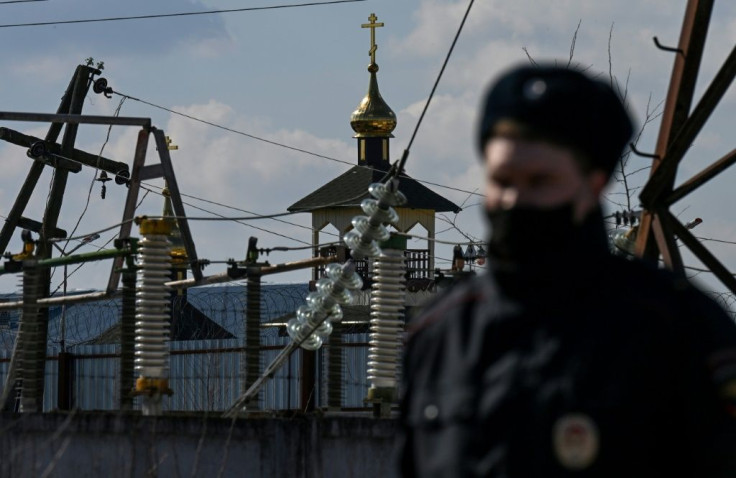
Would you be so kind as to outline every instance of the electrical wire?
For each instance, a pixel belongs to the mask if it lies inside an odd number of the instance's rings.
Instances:
[[[261,137],[225,126],[165,107],[121,92],[113,91],[113,94],[125,97],[131,100],[140,102],[149,106],[204,124],[232,133],[279,147],[305,154],[315,157],[328,160],[353,167],[356,166],[354,163],[336,158],[328,156]],[[450,190],[483,197],[483,195],[475,192],[441,184],[422,179],[412,178],[418,182]],[[374,171],[378,171],[378,169],[362,165],[357,166]],[[342,202],[347,202],[361,197],[364,195],[360,195]],[[342,203],[337,203],[334,205],[339,205]]]
[[[361,198],[367,194],[362,193],[351,198],[333,203],[317,207],[304,209],[304,210],[266,215],[259,215],[246,210],[189,195],[181,194],[184,196],[218,205],[224,207],[248,213],[254,215],[245,217],[228,217],[200,207],[187,202],[182,203],[186,205],[206,213],[214,215],[218,217],[162,216],[152,216],[148,215],[142,216],[151,219],[176,219],[199,220],[203,221],[212,220],[224,220],[237,222],[241,223],[246,220],[267,219],[277,220],[290,225],[304,228],[314,232],[316,229],[309,227],[277,219],[279,217],[287,216],[309,212],[326,207],[335,207]],[[263,228],[251,225],[242,224],[270,234],[276,235],[305,244],[309,244],[307,242]],[[157,191],[145,186],[147,183],[140,183],[142,189],[146,191],[146,195],[150,192],[163,196],[161,192]],[[53,154],[54,157],[76,162],[73,158],[68,158],[62,155],[57,154]],[[49,242],[57,242],[65,240],[64,238],[51,238]],[[339,235],[328,231],[322,231],[323,233],[339,237]],[[86,237],[86,236],[73,237],[66,239],[68,241]],[[137,209],[145,198],[145,195],[136,208]]]
[[[431,238],[426,236],[416,235],[411,234],[392,231],[397,235],[413,239],[417,239],[424,240],[441,244],[450,245],[476,245],[483,244],[483,241],[470,241],[462,242],[446,241],[435,238]]]
[[[272,215],[259,215],[256,213],[225,204],[189,195],[181,194],[183,196],[231,209],[255,215],[244,218],[230,218],[221,215],[217,218],[213,218],[209,217],[201,218],[186,216],[187,220],[231,220],[238,222],[248,219],[273,219],[286,224],[306,229],[312,232],[319,232],[337,237],[341,235],[328,231],[318,230],[311,227],[273,218]],[[482,241],[469,241],[463,242],[449,241],[418,235],[393,231],[395,234],[413,239],[418,239],[448,245],[477,245],[482,243]],[[182,203],[186,205],[211,214],[217,214],[212,211],[193,205],[187,202]],[[146,191],[155,193],[163,196],[163,194],[153,189],[144,188]],[[280,235],[267,229],[255,227],[267,233]],[[299,242],[305,242],[294,238],[282,235],[284,237]],[[300,248],[295,248],[292,250],[306,249],[314,246],[310,246]],[[171,219],[178,219],[182,217],[167,216]],[[160,217],[146,216],[149,218],[158,218]],[[270,248],[274,251],[280,249]],[[148,183],[147,186],[154,187]],[[246,225],[252,227],[256,226]]]
[[[220,221],[224,220],[238,223],[247,227],[250,227],[274,235],[305,244],[310,244],[308,242],[298,239],[251,224],[246,224],[242,221],[254,218],[250,216],[245,218],[230,218],[206,209],[181,201],[186,205],[195,209],[214,215],[215,217],[208,216],[206,217],[172,216],[145,216],[150,219],[185,219],[189,221],[195,220],[206,221]],[[141,185],[141,189],[163,196],[163,194],[159,192]]]
[[[226,208],[258,216],[258,213],[222,203],[191,195],[180,193],[181,196]],[[276,221],[292,226],[309,230],[311,232],[315,232],[317,229],[277,218],[270,218]],[[323,233],[339,237],[339,235],[328,231],[323,231]],[[140,182],[151,188],[157,187],[149,183]],[[188,202],[184,204],[190,205]]]
[[[736,241],[730,241],[712,238],[708,238],[696,236],[696,238],[702,241],[707,241],[721,243],[725,244],[736,245]]]
[[[340,234],[334,233],[329,231],[319,230],[315,228],[275,218],[260,215],[254,212],[226,204],[191,195],[180,193],[181,196],[238,211],[252,214],[254,219],[261,218],[272,219],[279,222],[296,227],[308,230],[311,232],[318,232],[340,238]],[[478,244],[480,241],[457,242],[440,240],[435,238],[430,238],[426,236],[414,235],[406,233],[396,232],[396,234],[414,239],[420,239],[450,245],[463,245]],[[156,186],[149,183],[140,183],[154,189]],[[147,191],[162,194],[152,189],[145,188]],[[198,207],[201,211],[212,213],[212,212]],[[197,207],[185,202],[184,204],[197,208]],[[301,212],[290,213],[295,215]],[[454,228],[450,228],[446,230],[451,230]]]
[[[149,219],[184,219],[192,221],[248,221],[255,220],[272,219],[309,212],[327,207],[330,207],[339,205],[346,201],[312,208],[308,208],[303,210],[291,212],[278,213],[263,215],[240,216],[232,217],[221,215],[216,215],[219,217],[203,216],[171,216],[149,215],[143,216]],[[195,206],[190,203],[183,202],[183,204],[189,205],[204,212],[215,214],[208,210]],[[150,191],[160,195],[161,193],[154,191]],[[142,189],[148,189],[141,186]],[[362,197],[362,194],[356,198]]]
[[[109,125],[105,139],[100,149],[95,167],[96,168],[91,182],[89,186],[85,205],[75,225],[70,234],[72,236],[74,235],[87,211],[89,206],[92,192],[94,185],[97,181],[99,169],[99,162],[105,148],[109,141],[113,125]],[[118,117],[124,102],[127,99],[123,97],[116,108],[113,114],[114,117]],[[62,249],[62,255],[65,253],[69,243],[68,240]]]
[[[54,242],[80,240],[91,235],[97,234],[111,230],[124,224],[138,220],[142,218],[153,219],[184,219],[190,221],[231,221],[291,240],[305,244],[310,244],[305,241],[269,230],[248,224],[243,223],[243,221],[266,219],[274,219],[280,217],[297,214],[308,211],[280,213],[265,215],[258,215],[238,217],[228,217],[195,205],[188,202],[183,202],[183,204],[214,216],[166,216],[146,215],[121,222],[103,229],[78,236],[66,238],[51,238],[48,242]],[[457,242],[455,241],[445,241],[435,238],[430,238],[426,236],[415,235],[406,233],[396,232],[399,235],[411,238],[437,242],[438,243],[450,245],[463,245],[478,244],[478,241]],[[146,194],[151,193],[164,197],[163,193],[141,184],[141,189],[145,190]],[[241,209],[192,196],[187,196],[196,199],[214,203],[215,204],[237,210]],[[298,226],[315,232],[314,228],[291,223],[286,221],[281,221],[293,225]],[[340,235],[327,231],[320,231],[320,232],[338,237]],[[137,209],[145,198],[144,197],[136,207]]]
[[[398,169],[399,172],[403,171],[406,162],[408,158],[409,151],[413,143],[419,128],[421,124],[442,76],[448,63],[457,41],[472,7],[474,3],[474,0],[470,0],[469,4],[458,29],[438,75],[425,105],[416,125],[409,142],[400,161]]]
[[[241,217],[232,217],[220,216],[220,220],[230,220],[237,221],[263,219],[272,219],[310,212],[327,207],[336,207],[359,199],[368,193],[362,193],[353,197],[332,203],[311,208],[306,208],[298,211],[261,215],[238,208],[202,198],[185,194],[181,194],[181,196],[188,197],[213,204],[251,214],[253,216]],[[215,220],[215,218],[209,217],[200,217],[196,218],[192,217],[167,216],[168,218],[175,219],[183,218],[193,220]],[[77,160],[58,154],[47,153],[52,157],[75,162],[86,165]],[[153,186],[149,184],[141,182],[141,189],[161,195],[161,193],[147,188],[142,185]],[[197,207],[188,203],[183,203],[185,204],[211,214],[216,214],[211,211]],[[314,229],[285,221],[280,221],[288,224],[305,228]],[[148,215],[145,217],[153,219],[164,218],[163,216],[152,216]],[[58,242],[59,238],[53,238],[53,242]]]
[[[281,143],[231,128],[206,120],[184,113],[123,93],[117,91],[113,91],[114,94],[124,97],[173,114],[217,128],[253,139],[273,145],[313,156],[353,166],[353,163],[323,155],[306,150]]]
[[[256,213],[252,213],[254,215],[240,220],[251,219],[274,219],[281,217],[311,212],[319,209],[340,206],[350,202],[355,201],[369,194],[365,192],[349,198],[317,207],[301,209],[298,211],[271,214],[269,215],[259,215]],[[250,213],[249,211],[226,205],[202,198],[184,194],[180,196],[196,199],[243,212]],[[62,159],[78,163],[88,167],[88,165],[76,159],[64,156],[60,154],[52,153],[47,153],[47,155],[58,159]],[[388,174],[378,181],[383,181],[388,175]],[[288,224],[297,225],[286,221],[281,221]],[[146,184],[152,186],[148,183],[141,182],[140,184]],[[148,216],[154,218],[158,216]]]
[[[118,234],[116,232],[112,237],[105,242],[102,246],[99,246],[93,242],[88,243],[97,249],[99,251],[105,249],[114,239],[118,238]],[[71,272],[66,274],[65,281],[69,281],[67,280],[78,271],[85,265],[88,263],[82,262],[75,268]],[[135,211],[139,208],[149,193],[147,190],[146,192],[135,207]],[[61,282],[56,288],[49,296],[53,296],[63,286],[64,282]],[[69,242],[67,239],[67,244]]]
[[[73,237],[65,238],[52,238],[48,239],[48,242],[59,242],[69,240],[80,240],[92,235],[99,234],[106,232],[119,227],[126,224],[136,221],[136,218],[131,218],[99,230],[91,232],[86,234]]]
[[[332,1],[313,2],[294,4],[288,4],[269,6],[214,10],[197,12],[179,12],[164,14],[155,14],[131,16],[90,19],[65,20],[57,21],[24,23],[16,24],[0,24],[0,28],[29,27],[54,25],[71,24],[91,23],[117,21],[178,17],[227,13],[268,10],[315,6],[320,6],[334,4],[362,2],[367,0],[330,0]]]
[[[49,294],[49,298],[55,295],[63,286],[64,282],[68,282],[69,278],[70,278],[83,267],[88,263],[86,262],[82,262],[75,267],[72,271],[67,273],[65,279]],[[106,248],[112,241],[118,237],[117,234],[115,234],[101,246],[91,243],[90,244],[97,248],[98,251]]]
[[[111,132],[112,125],[109,125],[106,137],[104,142],[97,157],[97,163],[95,173],[89,187],[85,205],[71,233],[72,237],[66,238],[53,238],[48,241],[52,243],[66,241],[64,245],[61,249],[61,255],[65,253],[70,241],[83,239],[95,233],[79,237],[73,237],[87,211],[89,204],[93,187],[97,177],[99,161],[109,140]],[[55,175],[57,170],[54,168],[47,198],[47,208]],[[120,111],[126,98],[122,98],[115,110],[114,116],[119,116]],[[66,279],[80,269],[85,264],[83,263],[78,266],[69,274],[67,274]],[[62,156],[57,154],[53,156],[65,159],[82,164],[84,164],[76,160]],[[103,247],[109,244],[117,236],[113,236]],[[63,281],[56,289],[54,293],[63,286]],[[140,205],[145,198],[145,194],[136,208]],[[53,278],[54,272],[53,270],[50,276],[50,280]],[[121,225],[126,222],[118,224]]]
[[[259,253],[268,255],[273,252],[285,252],[316,249],[327,247],[336,246],[341,244],[337,242],[331,242],[314,245],[296,247],[280,246],[265,248],[257,248]],[[201,261],[208,265],[215,264],[229,264],[233,263],[233,259],[219,260],[202,259]]]
[[[340,242],[330,242],[314,245],[294,247],[279,246],[267,248],[259,249],[259,251],[263,251],[267,253],[272,252],[279,252],[294,251],[312,249],[317,248],[317,249],[325,247],[337,246],[340,245]]]

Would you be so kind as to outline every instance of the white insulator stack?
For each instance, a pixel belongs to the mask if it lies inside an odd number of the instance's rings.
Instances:
[[[378,243],[386,240],[391,236],[384,223],[395,224],[399,218],[398,213],[391,207],[406,204],[406,197],[398,189],[398,180],[394,178],[385,184],[381,183],[374,183],[369,186],[369,192],[375,199],[366,199],[362,201],[361,208],[368,216],[356,216],[352,221],[354,229],[348,232],[344,237],[344,241],[351,250],[352,257],[359,259],[375,257],[381,253]]]
[[[170,280],[171,260],[171,247],[167,234],[161,234],[156,225],[146,226],[145,222],[141,226],[142,239],[138,242],[138,268],[136,287],[135,358],[135,371],[138,379],[136,388],[138,392],[146,396],[143,402],[143,414],[159,414],[161,394],[168,393],[169,363],[169,336],[170,322],[168,288],[165,283]]]
[[[350,290],[359,290],[362,286],[362,280],[355,271],[355,267],[353,261],[349,261],[343,265],[329,264],[325,270],[325,277],[319,280],[316,285],[316,291],[309,294],[306,299],[307,304],[298,308],[296,312],[296,318],[289,321],[287,325],[287,332],[295,342],[301,342],[300,347],[309,350],[316,350],[320,348],[333,329],[331,322],[338,322],[342,320],[343,314],[340,304],[345,305],[353,304],[354,298]]]
[[[366,401],[374,404],[374,411],[381,416],[388,416],[395,398],[399,338],[403,325],[401,319],[404,303],[405,292],[403,286],[405,268],[403,251],[389,249],[382,251],[378,243],[389,240],[391,236],[385,224],[396,224],[399,219],[398,213],[391,207],[406,204],[406,198],[398,189],[399,180],[393,177],[385,183],[376,183],[369,185],[369,192],[374,199],[365,199],[360,206],[367,216],[356,216],[352,221],[353,229],[344,236],[344,241],[351,250],[351,256],[357,259],[376,258],[373,264],[374,281],[371,294],[371,317],[368,365],[368,377],[370,385]]]
[[[371,388],[375,389],[382,388],[394,389],[397,381],[397,365],[399,356],[400,336],[403,330],[403,314],[405,302],[405,281],[406,265],[403,251],[394,249],[384,249],[378,257],[374,259],[374,280],[371,293],[371,312],[367,376]]]

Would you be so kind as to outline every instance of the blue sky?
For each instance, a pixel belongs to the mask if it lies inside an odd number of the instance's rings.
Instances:
[[[379,82],[383,96],[399,117],[391,154],[396,160],[405,148],[467,4],[465,0],[370,0],[363,2],[313,7],[132,21],[0,29],[0,43],[5,45],[0,61],[0,110],[54,112],[76,65],[89,56],[105,62],[104,75],[115,90],[244,132],[353,163],[357,155],[348,118],[367,90],[369,33],[360,27],[374,11],[386,26],[377,30]],[[482,174],[473,140],[478,101],[490,79],[510,65],[526,61],[524,46],[536,60],[567,59],[574,30],[581,21],[573,60],[608,78],[608,33],[612,26],[612,74],[622,82],[629,76],[629,104],[641,124],[649,96],[653,106],[665,98],[673,57],[654,48],[651,37],[676,45],[686,1],[486,0],[477,1],[411,151],[406,170],[414,177],[468,191],[482,191]],[[347,165],[299,153],[223,131],[128,100],[122,106],[121,115],[151,117],[181,148],[172,153],[178,180],[183,193],[259,213],[283,212],[292,203],[348,169]],[[282,0],[134,1],[51,0],[42,2],[0,5],[0,24],[265,6],[290,3]],[[258,221],[255,225],[297,240],[292,240],[234,223],[192,223],[199,256],[213,260],[244,257],[248,236],[257,234],[261,247],[299,246],[312,240],[308,229],[274,221]],[[736,240],[736,219],[730,207],[733,173],[729,172],[698,193],[672,208],[684,221],[701,216],[705,222],[695,230],[700,237]],[[684,161],[679,180],[683,180],[733,148],[729,123],[736,110],[736,96],[731,89]],[[702,91],[736,40],[736,3],[716,2],[697,95]],[[22,148],[0,143],[0,214],[7,215],[30,164]],[[108,183],[108,198],[100,201],[97,183],[77,233],[92,231],[120,222],[125,189]],[[70,231],[83,210],[94,172],[87,169],[71,177],[59,224]],[[477,203],[480,197],[430,185],[437,192],[466,207],[455,219],[457,227],[476,239],[487,236]],[[132,161],[136,129],[113,128],[104,155],[119,161]],[[96,287],[104,283],[110,265],[87,265],[69,279],[70,288]],[[97,153],[105,139],[106,128],[90,126],[81,128],[77,146]],[[46,171],[25,214],[40,221],[51,175]],[[121,99],[90,95],[84,107],[87,114],[111,114]],[[711,242],[706,243],[731,269],[736,269],[736,246]],[[653,151],[659,122],[650,123],[640,143],[641,150]],[[160,197],[149,193],[138,212],[157,215],[161,207]],[[46,127],[37,124],[3,123],[1,125],[42,136]],[[271,263],[307,257],[302,251],[269,256]],[[225,215],[243,214],[190,199],[194,205]],[[306,281],[307,273],[289,273],[272,281]],[[452,242],[466,239],[451,229],[437,237]],[[302,226],[310,225],[309,215],[301,214],[286,219]],[[15,289],[16,278],[2,277],[0,291]],[[449,259],[451,246],[438,246],[437,256]],[[648,160],[633,158],[631,170],[648,165]],[[613,186],[608,198],[618,202],[620,189]],[[697,277],[709,287],[718,287],[703,273]],[[20,250],[19,235],[11,243],[10,250]],[[638,185],[646,179],[645,171],[632,179]],[[114,235],[108,233],[95,243],[101,246]],[[222,272],[213,264],[204,273]],[[206,214],[188,207],[190,216]],[[439,220],[438,231],[447,225]]]

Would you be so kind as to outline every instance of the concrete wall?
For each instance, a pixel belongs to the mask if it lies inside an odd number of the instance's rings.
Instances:
[[[367,416],[334,415],[287,418],[241,418],[235,421],[218,418],[196,417],[151,417],[105,413],[0,415],[0,477],[41,476],[66,477],[217,477],[352,477],[375,476],[386,478],[395,476],[392,455],[396,420],[380,420]]]

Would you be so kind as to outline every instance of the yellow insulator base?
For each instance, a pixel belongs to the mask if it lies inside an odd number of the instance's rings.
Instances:
[[[148,395],[161,394],[172,395],[174,391],[169,388],[169,382],[168,378],[152,378],[141,376],[136,381],[135,388],[133,394],[136,395]]]
[[[142,218],[139,223],[139,230],[141,235],[170,235],[172,228],[172,224],[170,220],[164,219],[154,219]]]
[[[172,248],[170,255],[172,259],[172,264],[175,266],[183,264],[188,266],[188,257],[185,249],[183,248]]]
[[[367,396],[364,400],[364,402],[372,404],[374,417],[379,418],[386,418],[390,416],[392,404],[396,401],[396,389],[392,387],[383,387],[373,388],[373,387],[368,390]]]

